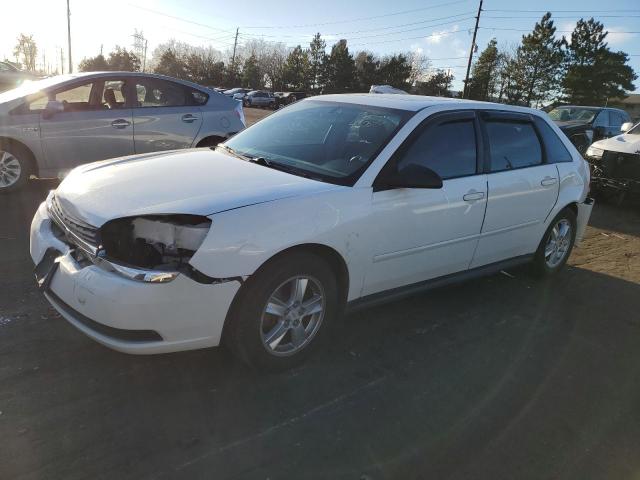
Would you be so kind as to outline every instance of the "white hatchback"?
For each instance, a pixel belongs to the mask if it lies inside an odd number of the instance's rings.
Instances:
[[[216,346],[224,340],[241,359],[253,366],[270,369],[287,368],[307,356],[332,321],[347,309],[364,306],[530,261],[538,273],[551,274],[562,268],[586,226],[594,202],[588,198],[589,168],[574,147],[542,111],[504,105],[406,95],[356,94],[315,97],[289,106],[215,148],[142,155],[89,164],[76,168],[38,209],[31,227],[31,252],[38,282],[49,301],[69,322],[100,343],[123,352],[147,354]]]

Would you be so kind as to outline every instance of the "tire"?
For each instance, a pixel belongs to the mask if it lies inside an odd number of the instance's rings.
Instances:
[[[33,157],[29,151],[23,147],[10,143],[0,143],[0,194],[15,191],[23,187],[28,180],[33,170]]]
[[[300,365],[318,345],[338,312],[338,294],[335,275],[325,261],[316,255],[299,252],[295,252],[270,261],[245,283],[234,301],[225,327],[224,342],[238,358],[254,369],[264,371],[281,371]],[[303,297],[296,296],[293,291],[294,285],[303,286]],[[302,310],[306,308],[311,313],[305,316]]]
[[[538,276],[549,276],[555,274],[563,268],[571,254],[575,242],[576,228],[577,224],[576,219],[576,215],[570,208],[566,208],[553,219],[545,233],[536,252],[532,265],[534,274]],[[552,239],[561,234],[560,244]],[[562,229],[567,227],[571,230],[562,234]],[[556,253],[549,253],[550,250]]]

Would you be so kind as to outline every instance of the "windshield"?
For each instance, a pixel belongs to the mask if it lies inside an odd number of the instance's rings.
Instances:
[[[640,122],[633,127],[633,128],[626,132],[626,134],[636,135],[640,135]]]
[[[576,121],[591,122],[599,110],[579,107],[557,107],[550,111],[549,114],[550,118],[555,121]]]
[[[412,113],[407,111],[333,102],[315,101],[305,101],[290,106],[268,117],[229,140],[225,145],[241,155],[255,158],[261,157],[274,166],[285,166],[293,172],[336,184],[352,185],[378,153],[394,135]]]
[[[33,94],[50,87],[69,80],[76,77],[72,75],[60,75],[57,76],[35,81],[25,80],[19,87],[0,93],[0,103],[11,101],[29,95]]]

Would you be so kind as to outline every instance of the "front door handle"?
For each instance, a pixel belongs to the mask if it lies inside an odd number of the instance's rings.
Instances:
[[[182,121],[186,123],[191,123],[199,119],[198,118],[198,117],[191,114],[186,114],[181,117]]]
[[[480,200],[484,198],[484,192],[470,191],[468,193],[463,196],[463,200],[467,202],[471,202]]]
[[[554,177],[548,176],[544,178],[540,182],[542,186],[550,186],[555,185],[558,181],[558,179]]]
[[[131,122],[126,120],[127,119],[116,119],[118,120],[114,120],[111,124],[113,128],[121,129],[125,128],[130,125],[131,125]]]

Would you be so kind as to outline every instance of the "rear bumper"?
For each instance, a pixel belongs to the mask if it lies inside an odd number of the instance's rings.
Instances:
[[[587,197],[584,202],[578,204],[577,227],[575,242],[576,246],[580,244],[584,236],[585,230],[590,218],[593,207],[595,202],[593,198]]]
[[[95,265],[81,266],[73,257],[69,246],[54,236],[46,209],[43,203],[35,215],[31,227],[30,251],[33,261],[38,265],[48,248],[59,250],[58,266],[44,295],[56,310],[73,325],[91,338],[108,347],[126,353],[144,354],[163,353],[215,346],[219,344],[228,309],[240,286],[238,280],[215,284],[201,284],[181,274],[171,282],[154,284],[131,280]]]

